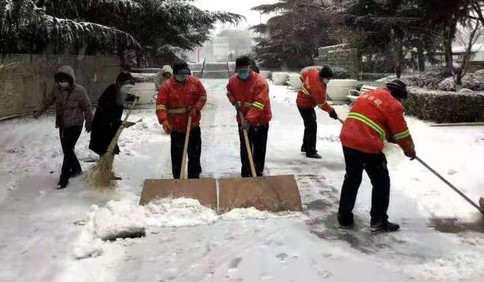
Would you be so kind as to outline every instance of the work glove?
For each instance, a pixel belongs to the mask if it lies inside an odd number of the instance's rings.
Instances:
[[[196,117],[197,113],[197,108],[194,107],[193,106],[189,112],[189,114],[192,118]]]
[[[333,108],[331,112],[329,112],[329,116],[334,119],[337,120],[338,118],[338,116],[335,110]]]
[[[249,131],[250,127],[249,121],[248,123],[246,120],[243,120],[241,123],[241,128],[247,131]]]
[[[33,114],[33,118],[36,119],[40,117],[42,113],[40,110],[36,110],[38,111],[34,111]]]
[[[408,150],[404,152],[405,156],[409,157],[411,159],[409,160],[414,160],[416,157],[416,153],[415,149],[411,148],[413,149]]]
[[[167,134],[171,134],[172,130],[172,128],[169,122],[168,121],[164,121],[162,125],[163,127],[164,132]]]

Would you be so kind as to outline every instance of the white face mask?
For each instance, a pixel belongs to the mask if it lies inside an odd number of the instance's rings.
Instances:
[[[120,93],[127,96],[131,91],[131,85],[122,85],[124,86],[120,87],[119,92],[120,90]]]
[[[69,87],[69,83],[67,82],[58,82],[58,86],[62,89],[67,89]]]
[[[323,82],[326,84],[328,84],[330,81],[331,80],[326,78],[322,80],[324,81]]]
[[[125,104],[124,103],[131,91],[132,85],[126,84],[128,85],[124,85],[119,88],[119,92],[117,96],[116,97],[116,104],[121,105]]]

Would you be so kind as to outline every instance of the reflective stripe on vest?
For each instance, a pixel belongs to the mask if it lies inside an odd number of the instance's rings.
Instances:
[[[167,112],[171,114],[184,114],[188,112],[187,109],[188,108],[176,108],[172,109],[168,109]]]
[[[301,87],[301,91],[306,95],[311,96],[309,92],[304,85],[304,83]]]
[[[411,135],[409,131],[410,130],[406,130],[406,131],[396,134],[395,133],[394,140],[397,141],[403,139],[407,137],[410,137]]]
[[[166,110],[166,106],[161,104],[156,106],[156,110]]]
[[[386,134],[384,130],[377,124],[373,121],[365,116],[361,114],[355,113],[350,113],[348,116],[348,118],[355,119],[360,121],[364,123],[373,129],[378,133],[379,133],[380,137],[383,141],[386,140]]]
[[[245,107],[251,107],[259,109],[261,109],[261,110],[265,108],[265,105],[259,102],[249,103],[250,102],[241,103],[243,102],[237,102],[239,106],[243,106],[241,105],[244,104]]]

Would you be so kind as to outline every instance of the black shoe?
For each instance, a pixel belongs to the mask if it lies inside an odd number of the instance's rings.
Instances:
[[[58,181],[57,189],[61,190],[62,189],[66,188],[69,182],[69,180],[67,179],[60,179],[59,183]]]
[[[306,152],[306,151],[304,147],[305,146],[301,146],[301,147],[300,151],[304,153]]]
[[[372,232],[394,232],[399,230],[400,226],[397,224],[396,224],[386,221],[375,224],[371,224],[371,225]]]
[[[353,223],[347,224],[345,224],[339,223],[339,227],[340,229],[344,229],[349,230],[354,229],[355,225],[354,221]]]
[[[355,223],[353,219],[347,220],[349,219],[344,219],[343,217],[338,214],[337,219],[338,219],[339,227],[342,229],[353,229],[355,225]]]
[[[317,153],[315,153],[310,155],[307,154],[306,157],[309,158],[320,159],[323,157]]]

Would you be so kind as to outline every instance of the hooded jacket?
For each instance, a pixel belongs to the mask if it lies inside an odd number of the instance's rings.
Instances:
[[[158,92],[160,87],[165,81],[169,80],[161,75],[164,73],[169,73],[172,75],[173,75],[173,71],[170,65],[164,65],[161,70],[161,71],[156,74],[154,78],[155,87]]]
[[[69,66],[62,66],[57,70],[56,74],[65,74],[72,78],[73,84],[68,90],[62,90],[55,86],[53,91],[48,99],[43,104],[41,111],[42,112],[48,109],[54,102],[56,106],[56,128],[61,128],[61,129],[74,126],[83,126],[84,121],[86,121],[86,129],[90,129],[93,117],[90,101],[86,91],[83,87],[75,83],[75,77],[73,69]]]

